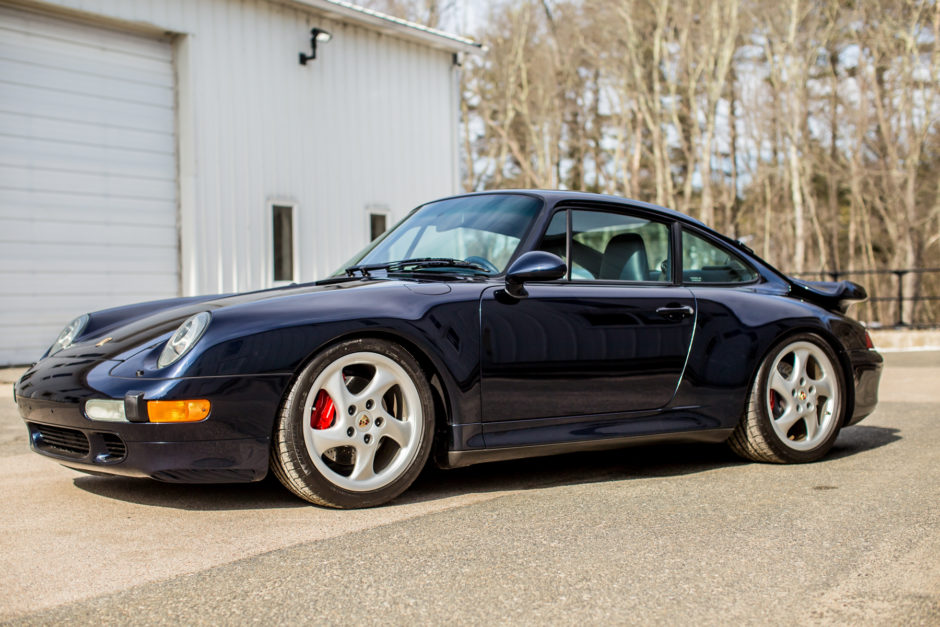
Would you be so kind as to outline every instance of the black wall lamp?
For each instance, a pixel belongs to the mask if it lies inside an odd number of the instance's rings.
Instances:
[[[302,52],[299,53],[299,61],[301,65],[306,65],[308,61],[316,59],[317,46],[318,42],[323,43],[329,42],[332,38],[331,32],[318,28],[313,28],[311,31],[311,39],[310,43],[311,47],[311,52],[309,55]]]

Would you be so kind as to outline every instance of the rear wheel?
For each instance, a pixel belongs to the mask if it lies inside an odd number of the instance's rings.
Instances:
[[[433,435],[433,415],[430,388],[416,360],[401,346],[377,338],[345,341],[328,349],[309,364],[296,380],[280,412],[272,447],[271,467],[278,479],[295,494],[313,503],[340,508],[357,508],[377,505],[395,498],[412,483],[427,460]]]
[[[780,463],[806,462],[818,460],[828,452],[835,440],[842,424],[845,407],[845,385],[843,373],[835,354],[826,342],[814,334],[803,334],[788,339],[771,351],[762,364],[752,385],[746,412],[728,442],[731,448],[741,456],[756,461]]]

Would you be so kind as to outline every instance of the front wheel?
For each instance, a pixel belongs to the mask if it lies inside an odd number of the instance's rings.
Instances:
[[[752,384],[747,409],[728,442],[732,450],[743,457],[756,461],[779,463],[808,462],[820,459],[832,446],[842,425],[845,408],[845,380],[837,358],[826,342],[814,334],[803,334],[788,339],[773,349],[764,360]]]
[[[375,339],[359,339],[338,343],[315,358],[299,375],[281,409],[272,444],[271,467],[278,479],[289,489],[302,498],[316,504],[340,508],[360,508],[382,504],[397,496],[411,485],[427,460],[433,435],[433,407],[430,389],[422,370],[410,353],[397,344]]]

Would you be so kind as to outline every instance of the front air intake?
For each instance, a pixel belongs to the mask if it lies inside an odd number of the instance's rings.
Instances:
[[[90,447],[88,439],[84,433],[78,430],[33,423],[28,424],[34,446],[38,449],[62,456],[80,458],[86,457],[90,451]]]
[[[123,460],[127,456],[127,451],[125,443],[118,435],[110,433],[101,433],[100,436],[104,444],[107,451],[107,455],[100,457],[100,461],[109,462],[115,462]]]

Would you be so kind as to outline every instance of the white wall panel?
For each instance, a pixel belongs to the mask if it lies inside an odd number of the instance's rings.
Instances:
[[[68,320],[83,312],[141,300],[170,297],[179,293],[174,78],[171,44],[167,38],[149,38],[38,13],[0,6],[0,294],[0,364],[29,362],[38,358]]]
[[[389,206],[394,222],[418,202],[456,192],[452,54],[358,26],[341,23],[313,11],[260,0],[203,0],[199,2],[64,0],[55,4],[180,33],[188,38],[185,63],[191,89],[195,162],[194,206],[193,233],[184,233],[184,291],[189,293],[253,289],[270,284],[270,226],[265,203],[270,199],[296,202],[301,280],[312,280],[330,272],[367,243],[366,206]],[[297,61],[298,52],[309,50],[309,29],[315,25],[333,32],[333,41],[318,46],[318,58],[302,67]]]

